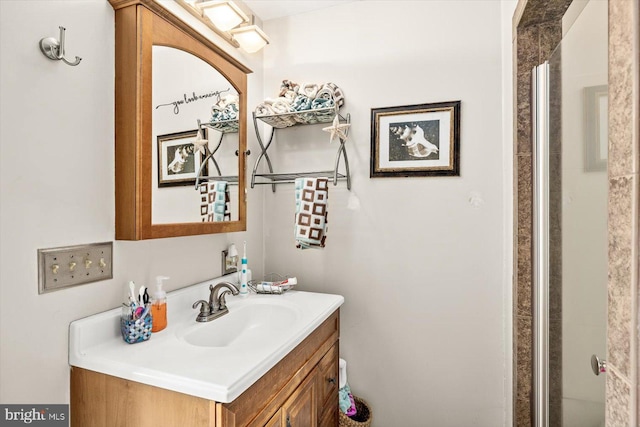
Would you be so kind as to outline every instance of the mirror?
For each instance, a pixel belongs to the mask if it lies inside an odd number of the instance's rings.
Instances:
[[[233,117],[239,106],[237,92],[233,86],[225,77],[203,60],[187,52],[170,47],[154,45],[152,49],[152,104],[153,108],[152,133],[152,158],[152,224],[159,224],[203,221],[238,220],[238,160],[235,153],[239,149],[237,132],[230,126],[225,127],[230,131],[219,131],[222,116],[227,119],[226,123],[237,124],[237,117]],[[207,177],[225,183],[229,201],[225,205],[228,215],[210,215],[207,210],[202,214],[201,186],[206,186],[199,177]],[[193,144],[197,137],[198,128],[202,138],[208,141],[206,149],[197,149]],[[214,125],[207,124],[215,118]],[[203,194],[208,190],[202,187]],[[203,124],[199,128],[199,119]]]
[[[247,109],[246,100],[247,74],[251,71],[153,0],[122,1],[109,0],[115,10],[116,32],[116,239],[133,240],[240,231],[246,230],[246,127]],[[197,136],[198,120],[205,125],[212,119],[212,105],[220,106],[236,97],[238,131],[223,133],[209,127],[200,135],[209,140],[208,147],[215,152],[212,159],[205,162],[192,143]],[[202,195],[195,185],[199,160],[212,180],[226,182],[228,201],[228,218],[214,218],[201,215]]]

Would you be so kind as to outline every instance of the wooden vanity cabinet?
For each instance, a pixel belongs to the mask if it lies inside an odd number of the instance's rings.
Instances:
[[[338,425],[338,396],[339,310],[336,310],[330,317],[254,384],[231,403],[220,403],[76,367],[71,369],[71,427],[196,427],[334,427]]]

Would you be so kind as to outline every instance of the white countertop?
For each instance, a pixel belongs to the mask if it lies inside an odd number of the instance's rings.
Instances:
[[[227,296],[228,314],[207,323],[197,323],[195,319],[199,311],[191,308],[194,301],[209,298],[209,285],[238,276],[231,275],[209,280],[167,294],[168,314],[168,327],[162,331],[154,333],[148,341],[129,345],[122,338],[120,330],[120,318],[122,310],[118,308],[72,322],[70,326],[69,361],[70,365],[223,403],[231,402],[247,389],[300,343],[337,309],[344,303],[343,296],[290,290],[282,295],[263,295],[251,294],[247,297]],[[269,323],[269,310],[263,310],[275,304],[288,307],[288,312],[295,313],[295,321],[271,324],[269,334],[248,332],[234,340],[232,345],[220,347],[206,347],[189,344],[183,337],[185,332],[207,327],[211,323],[222,322],[215,326],[223,327],[234,319],[233,312],[258,313]]]

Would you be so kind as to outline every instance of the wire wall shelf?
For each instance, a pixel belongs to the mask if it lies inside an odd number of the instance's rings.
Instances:
[[[266,123],[270,126],[274,128],[280,129],[298,125],[304,125],[320,123],[328,123],[332,121],[336,114],[336,109],[334,105],[332,107],[276,114],[253,116],[256,118]]]
[[[195,189],[198,190],[201,184],[210,180],[225,181],[231,185],[237,185],[239,182],[239,178],[237,175],[227,176],[223,176],[217,160],[214,158],[214,154],[220,149],[225,135],[238,132],[239,120],[234,120],[211,122],[202,122],[198,119],[198,132],[202,132],[204,128],[213,129],[221,133],[213,149],[209,149],[209,144],[204,145],[205,155],[196,176]],[[204,170],[210,159],[218,175],[203,175]],[[236,149],[236,156],[238,154]]]
[[[280,173],[275,173],[268,151],[273,141],[277,130],[300,125],[307,125],[332,122],[337,114],[341,123],[350,124],[350,114],[340,115],[335,107],[328,108],[279,114],[258,116],[253,112],[253,121],[258,143],[261,148],[261,152],[254,165],[251,178],[251,189],[256,185],[272,185],[272,191],[276,192],[276,184],[285,184],[294,183],[297,178],[310,177],[325,177],[331,179],[336,186],[339,181],[346,181],[348,190],[351,189],[350,169],[345,144],[346,140],[341,138],[335,158],[334,170]],[[271,127],[269,137],[265,145],[259,130],[258,119]],[[266,163],[269,173],[259,173],[258,170],[263,159]],[[344,172],[338,172],[341,160],[344,159]],[[349,132],[347,128],[345,135]]]
[[[211,121],[206,123],[202,123],[202,126],[212,129],[216,130],[224,134],[229,133],[237,133],[239,129],[239,120],[235,120],[217,121]]]

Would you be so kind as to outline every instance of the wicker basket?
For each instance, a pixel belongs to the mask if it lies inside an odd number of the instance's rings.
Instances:
[[[357,411],[355,416],[351,418],[345,415],[342,411],[338,410],[339,416],[339,427],[370,427],[372,422],[372,413],[369,406],[365,400],[353,395]]]

